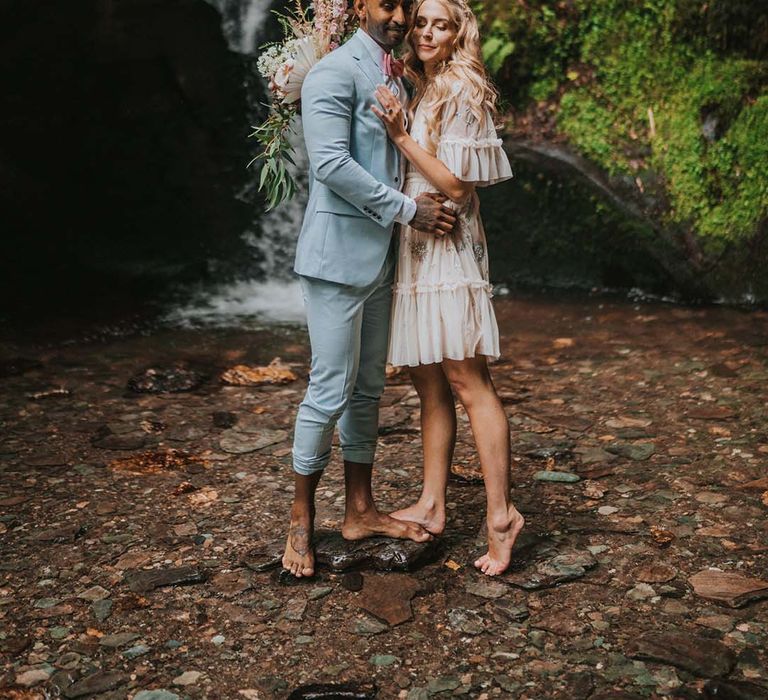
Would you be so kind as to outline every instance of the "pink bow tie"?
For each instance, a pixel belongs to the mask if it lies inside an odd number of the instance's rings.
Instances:
[[[399,78],[403,76],[404,72],[404,61],[399,59],[394,59],[391,53],[386,53],[385,51],[383,59],[383,66],[382,66],[385,76],[392,78]]]

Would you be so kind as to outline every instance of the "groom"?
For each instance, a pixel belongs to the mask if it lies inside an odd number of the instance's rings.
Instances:
[[[407,29],[410,0],[354,0],[360,28],[348,42],[322,59],[307,76],[302,89],[302,119],[310,166],[310,195],[297,247],[295,266],[305,301],[312,354],[309,386],[297,413],[293,451],[295,492],[283,566],[297,577],[314,575],[315,564],[312,543],[315,489],[329,460],[334,429],[338,422],[344,465],[346,502],[342,536],[352,540],[378,535],[424,541],[431,536],[417,524],[395,520],[377,510],[371,492],[372,465],[377,442],[379,401],[384,385],[393,275],[395,261],[392,232],[395,222],[408,223],[414,228],[439,235],[452,231],[456,219],[440,194],[425,193],[414,200],[400,193],[404,171],[397,148],[389,141],[381,120],[371,111],[377,85],[386,84],[406,103],[407,94],[389,53],[403,41]]]

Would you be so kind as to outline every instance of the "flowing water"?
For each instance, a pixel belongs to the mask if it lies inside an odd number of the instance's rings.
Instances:
[[[208,325],[221,326],[259,324],[265,322],[301,323],[304,318],[303,304],[298,283],[292,272],[296,241],[307,198],[306,176],[307,158],[302,139],[300,119],[296,119],[296,131],[291,136],[295,163],[294,174],[299,190],[292,200],[270,212],[255,211],[251,226],[242,234],[245,251],[252,262],[238,266],[236,277],[214,287],[192,291],[190,299],[172,309],[166,316],[166,321],[184,326]],[[264,40],[263,31],[273,0],[209,0],[222,14],[222,29],[231,50],[237,52],[254,69],[253,57]],[[263,80],[250,80],[247,84],[252,104],[257,104],[265,100]],[[258,168],[254,165],[252,178],[242,196],[253,199]]]

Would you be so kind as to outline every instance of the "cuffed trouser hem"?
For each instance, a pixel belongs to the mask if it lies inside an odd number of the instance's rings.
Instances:
[[[293,457],[293,469],[297,474],[305,476],[310,476],[325,469],[330,459],[330,455],[321,458],[309,459],[304,459],[297,457],[294,452]]]
[[[372,464],[375,456],[375,448],[342,448],[342,454],[344,462],[351,462],[363,464]]]

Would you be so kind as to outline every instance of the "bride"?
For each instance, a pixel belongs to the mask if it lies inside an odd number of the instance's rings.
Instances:
[[[414,20],[406,40],[405,75],[415,87],[410,135],[406,130],[404,113],[399,99],[384,85],[376,89],[381,108],[371,107],[386,127],[389,135],[408,162],[404,193],[411,197],[437,189],[452,201],[459,219],[454,233],[440,236],[420,232],[406,225],[401,226],[388,360],[392,365],[407,366],[420,400],[424,463],[424,480],[421,496],[415,504],[391,515],[396,518],[418,523],[436,535],[445,528],[445,497],[456,432],[455,393],[469,417],[484,478],[487,497],[488,551],[474,563],[485,575],[499,575],[509,566],[513,544],[525,522],[510,500],[510,441],[508,421],[488,370],[488,358],[499,358],[498,329],[491,301],[486,243],[475,187],[491,185],[513,176],[493,123],[497,94],[484,73],[477,20],[464,0],[419,0],[414,4]]]

